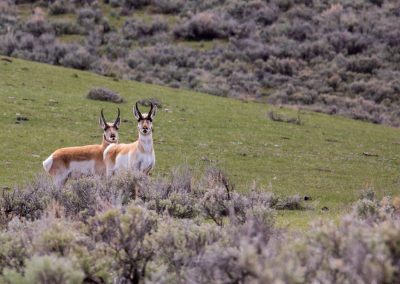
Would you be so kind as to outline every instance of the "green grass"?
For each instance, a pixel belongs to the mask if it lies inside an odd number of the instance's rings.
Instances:
[[[84,36],[80,35],[62,35],[57,38],[61,41],[59,42],[68,43],[75,43],[84,42],[85,38]]]
[[[23,20],[28,20],[32,13],[33,6],[29,4],[21,4],[17,5],[18,10],[17,11],[18,16]]]
[[[115,104],[89,100],[85,97],[91,87],[104,87],[117,91],[127,102],[120,105],[123,119],[130,120],[121,126],[120,133],[121,142],[134,141],[138,136],[131,109],[137,99],[155,96],[165,104],[156,116],[154,137],[157,163],[153,176],[164,175],[178,165],[187,164],[197,172],[212,163],[226,170],[240,191],[247,191],[253,182],[280,195],[298,194],[311,196],[316,210],[279,213],[278,220],[279,225],[301,227],[317,216],[336,218],[349,209],[348,205],[357,198],[360,189],[371,185],[380,196],[398,192],[400,181],[399,167],[400,161],[400,134],[398,129],[370,124],[338,117],[309,112],[300,113],[305,125],[297,125],[271,121],[266,114],[272,107],[265,104],[249,103],[187,91],[128,81],[119,81],[85,72],[20,60],[12,58],[12,63],[0,60],[0,104],[1,108],[0,123],[1,127],[0,138],[0,187],[12,186],[28,180],[38,173],[43,172],[42,161],[54,150],[61,147],[99,143],[101,139],[101,131],[98,125],[99,109],[104,108],[107,119],[113,119],[117,108]],[[297,117],[297,111],[288,109],[275,109],[278,113]],[[28,117],[28,121],[16,124],[17,114]],[[319,210],[325,205],[330,209],[327,213]],[[365,156],[362,152],[369,152],[378,156]]]
[[[108,19],[110,25],[116,29],[120,29],[123,25],[127,19],[134,19],[141,20],[149,25],[156,17],[166,20],[169,25],[173,26],[177,21],[177,16],[173,15],[169,15],[154,13],[149,9],[143,8],[145,9],[134,10],[131,15],[127,16],[122,16],[118,15],[118,9],[109,5],[103,3],[99,3],[99,6],[102,11],[104,16]]]
[[[193,49],[204,51],[210,50],[218,46],[226,45],[228,43],[226,40],[220,39],[214,39],[216,40],[212,40],[206,41],[207,40],[201,41],[181,40],[176,40],[175,43],[181,45],[186,46],[184,47],[189,47]]]

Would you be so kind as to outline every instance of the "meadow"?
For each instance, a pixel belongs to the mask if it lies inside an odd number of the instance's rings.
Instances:
[[[337,116],[332,116],[293,109],[273,107],[269,105],[218,97],[190,91],[104,77],[86,72],[11,58],[2,57],[0,61],[1,125],[0,140],[2,150],[0,154],[1,166],[0,187],[9,188],[29,182],[37,174],[43,172],[42,161],[54,150],[61,147],[100,143],[101,133],[98,123],[100,109],[104,108],[108,120],[114,119],[117,107],[121,108],[123,122],[120,131],[120,142],[134,141],[138,135],[131,107],[137,100],[145,98],[156,98],[163,104],[156,117],[154,135],[157,165],[151,177],[156,178],[166,176],[177,167],[187,166],[199,177],[206,167],[215,166],[222,168],[234,183],[237,191],[245,193],[255,186],[283,197],[295,194],[311,196],[310,210],[280,212],[279,223],[283,226],[305,227],[311,219],[319,216],[337,219],[344,213],[349,211],[349,205],[358,199],[360,190],[371,188],[380,197],[387,195],[396,195],[399,185],[399,156],[400,140],[398,129],[356,121]],[[89,100],[85,97],[92,87],[104,87],[117,92],[124,98],[125,103],[117,104]],[[300,118],[301,124],[288,123],[271,120],[268,115],[269,110],[281,116]]]

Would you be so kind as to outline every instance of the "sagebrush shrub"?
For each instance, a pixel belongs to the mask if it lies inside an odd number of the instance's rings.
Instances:
[[[69,4],[68,1],[62,0],[57,0],[55,1],[49,5],[48,10],[50,14],[55,15],[65,14],[69,12],[70,10]]]
[[[138,103],[144,106],[148,107],[152,104],[158,107],[158,108],[162,108],[163,106],[162,102],[159,99],[155,98],[144,98],[146,99],[142,99],[138,101]]]
[[[180,0],[153,0],[152,3],[153,8],[155,12],[157,12],[167,14],[172,14],[179,13],[183,7],[184,5],[184,1]]]
[[[12,55],[13,51],[16,49],[17,45],[17,41],[13,33],[8,33],[4,35],[0,35],[0,52],[5,55],[8,56]]]
[[[123,98],[117,93],[111,90],[104,88],[92,88],[87,95],[87,98],[90,99],[95,100],[108,101],[116,103],[121,103],[123,102]]]
[[[86,49],[82,47],[70,46],[70,47],[66,54],[59,62],[61,65],[82,70],[87,70],[93,67],[95,64],[94,65],[95,60],[94,56],[89,53]]]
[[[99,24],[102,18],[102,14],[101,10],[89,7],[85,8],[82,8],[77,11],[78,16],[77,17],[77,23],[81,26],[86,27],[84,28],[89,29],[92,27],[96,24]]]
[[[90,234],[97,242],[106,244],[111,252],[115,262],[115,269],[117,273],[116,280],[118,282],[132,281],[130,283],[137,283],[144,280],[146,270],[146,266],[155,251],[149,239],[153,231],[156,230],[157,222],[155,215],[151,212],[143,208],[135,206],[128,206],[124,214],[114,209],[105,212],[93,218],[90,225],[91,229]]]
[[[233,34],[234,24],[233,20],[227,20],[223,18],[223,16],[208,12],[204,12],[195,15],[191,18],[182,24],[178,26],[174,29],[174,35],[179,38],[184,38],[194,40],[208,40],[216,38],[226,38]]]
[[[23,29],[24,31],[29,33],[36,37],[39,37],[40,35],[53,32],[51,25],[49,23],[42,19],[33,19],[26,22]]]
[[[18,274],[13,271],[8,270],[4,272],[3,280],[7,283],[49,283],[72,284],[77,284],[82,283],[84,276],[81,270],[76,268],[74,262],[69,259],[57,257],[53,255],[49,255],[47,256],[34,256],[28,261],[27,261],[25,273],[24,275]]]
[[[11,217],[2,219],[0,233],[0,282],[5,283],[29,283],[33,281],[50,283],[113,282],[123,283],[160,282],[166,281],[177,282],[207,283],[211,281],[226,282],[268,282],[291,283],[331,282],[352,283],[356,278],[363,282],[386,283],[395,283],[399,282],[400,233],[398,200],[389,198],[378,200],[371,197],[371,190],[362,194],[361,199],[355,203],[352,212],[336,223],[320,220],[303,232],[293,232],[275,228],[275,209],[303,210],[300,196],[278,197],[254,184],[248,194],[238,193],[225,173],[217,168],[209,168],[199,180],[186,166],[175,170],[166,178],[152,178],[134,173],[121,173],[108,179],[101,177],[88,177],[78,180],[72,180],[60,191],[50,186],[46,179],[40,179],[31,185],[26,186],[26,193],[19,190],[12,200],[5,194],[1,199],[1,212],[8,212],[7,208],[26,208],[15,210]],[[36,206],[21,205],[28,201]]]
[[[81,28],[77,24],[66,21],[67,22],[62,21],[52,22],[52,28],[54,31],[56,35],[67,35],[78,34],[82,33],[82,32]]]
[[[125,39],[132,40],[142,39],[144,37],[152,36],[156,34],[156,33],[165,32],[168,30],[168,26],[167,22],[164,21],[159,19],[156,19],[149,25],[141,21],[139,21],[134,19],[130,19],[126,21],[125,22],[122,28],[122,33],[125,38]]]
[[[8,218],[11,218],[17,216],[32,220],[40,217],[43,211],[48,205],[52,198],[58,194],[54,190],[54,186],[48,179],[43,176],[38,176],[35,181],[23,188],[18,188],[8,191],[4,190],[0,199],[1,212]]]
[[[371,74],[374,70],[379,68],[380,64],[378,58],[374,57],[370,57],[372,58],[358,58],[352,59],[348,62],[347,67],[348,70],[353,72],[364,73],[369,73]]]

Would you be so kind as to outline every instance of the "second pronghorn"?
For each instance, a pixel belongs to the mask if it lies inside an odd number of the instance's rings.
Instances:
[[[47,172],[53,177],[56,187],[61,188],[65,183],[69,177],[78,177],[84,175],[91,175],[95,174],[102,175],[106,174],[106,168],[103,159],[103,151],[111,144],[118,143],[118,130],[120,126],[120,111],[118,107],[118,112],[117,117],[113,123],[107,123],[102,110],[99,122],[100,126],[103,130],[103,135],[102,144],[96,145],[90,145],[75,147],[62,148],[55,151],[43,162],[43,166],[46,172]]]
[[[152,123],[155,116],[157,107],[152,102],[149,113],[141,113],[138,107],[137,101],[133,111],[134,115],[138,122],[138,128],[139,136],[138,140],[130,144],[113,144],[108,146],[104,153],[104,160],[106,167],[107,175],[110,175],[117,171],[122,169],[138,171],[147,174],[155,167],[155,154],[153,146],[153,137],[152,139],[153,125]]]

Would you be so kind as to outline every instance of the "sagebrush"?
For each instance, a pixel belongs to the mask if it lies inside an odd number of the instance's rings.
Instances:
[[[3,283],[27,283],[34,280],[41,283],[145,283],[232,283],[308,283],[313,282],[336,283],[397,283],[400,279],[400,241],[399,202],[386,197],[379,202],[370,191],[364,192],[351,213],[343,218],[338,224],[328,221],[317,221],[305,232],[292,232],[276,228],[274,224],[276,209],[301,209],[300,204],[293,207],[293,202],[302,203],[299,196],[281,198],[260,188],[254,188],[247,194],[239,194],[223,171],[212,167],[198,180],[185,166],[175,170],[167,178],[151,178],[135,173],[121,173],[108,180],[98,177],[88,177],[68,183],[64,189],[57,191],[47,178],[40,177],[26,188],[3,193],[1,201],[0,262],[0,278]]]

